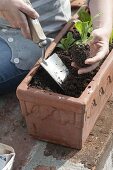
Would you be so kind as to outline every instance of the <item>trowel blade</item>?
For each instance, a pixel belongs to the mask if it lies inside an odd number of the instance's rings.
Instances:
[[[65,80],[67,77],[69,73],[69,71],[67,67],[66,67],[62,61],[55,52],[54,54],[49,57],[49,58],[42,60],[41,64],[40,62],[41,65],[49,74],[56,82],[58,85],[62,86],[62,84]]]

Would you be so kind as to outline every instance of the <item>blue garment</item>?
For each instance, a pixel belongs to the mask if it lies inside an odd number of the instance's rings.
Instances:
[[[0,37],[0,95],[3,94],[4,94],[16,89],[16,88],[22,80],[26,75],[29,72],[27,71],[26,71],[19,69],[15,66],[16,65],[10,62],[12,55],[11,49],[10,48],[6,42],[2,39]]]
[[[41,56],[41,49],[34,43],[30,40],[25,39],[22,35],[20,30],[11,28],[9,24],[4,20],[0,18],[0,94],[3,94],[15,89],[28,72],[38,60]],[[63,26],[66,22],[68,22],[71,17],[71,15],[70,0],[32,0],[32,4],[34,8],[39,14],[40,15],[39,20],[46,35],[48,39],[48,46],[58,32]]]

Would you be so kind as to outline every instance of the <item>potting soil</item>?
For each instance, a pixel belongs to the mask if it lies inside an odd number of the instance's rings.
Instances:
[[[32,80],[29,85],[34,88],[36,88],[51,91],[53,92],[62,94],[74,97],[79,97],[83,91],[84,91],[86,87],[92,79],[98,70],[98,68],[95,70],[89,73],[81,75],[78,75],[77,70],[76,68],[71,66],[72,60],[69,54],[68,53],[63,51],[64,50],[56,49],[55,51],[62,60],[67,67],[68,67],[69,71],[69,75],[65,81],[64,81],[62,85],[64,90],[61,89],[57,84],[44,69],[40,66],[37,73],[36,73],[32,79]]]

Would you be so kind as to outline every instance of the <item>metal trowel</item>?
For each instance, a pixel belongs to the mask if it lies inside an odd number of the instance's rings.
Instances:
[[[69,71],[67,67],[66,67],[62,61],[58,56],[56,53],[54,53],[46,59],[45,58],[45,54],[47,43],[47,37],[46,37],[40,24],[38,19],[33,20],[33,19],[27,17],[29,26],[30,28],[32,38],[33,42],[35,42],[41,49],[42,47],[42,52],[41,61],[39,58],[39,61],[41,65],[49,74],[63,90],[62,85],[62,84],[67,77],[69,73]],[[31,4],[29,0],[24,0],[27,4],[31,6]]]

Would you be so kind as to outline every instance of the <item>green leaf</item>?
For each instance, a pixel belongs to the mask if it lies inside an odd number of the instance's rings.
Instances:
[[[64,46],[60,43],[56,46],[62,49],[63,50],[65,50]]]
[[[70,32],[68,32],[67,37],[68,44],[71,45],[73,42],[74,44],[75,39],[73,38],[73,34]]]
[[[67,35],[67,39],[73,38],[72,32],[68,32]]]
[[[81,45],[83,42],[81,40],[77,40],[74,44],[79,45]]]
[[[87,11],[83,8],[81,8],[78,12],[79,19],[83,22],[85,22],[89,21],[90,23],[91,19],[91,16],[88,11]]]
[[[93,30],[93,28],[91,27],[88,28],[88,33],[91,34]]]
[[[88,11],[85,10],[85,8],[81,8],[78,13],[79,17],[79,20],[75,22],[77,23],[74,24],[75,29],[79,32],[80,36],[80,39],[76,41],[73,37],[73,36],[72,32],[68,32],[65,38],[62,38],[61,42],[60,40],[60,45],[57,46],[62,49],[67,51],[69,48],[75,44],[87,44],[90,39],[92,39],[91,34],[93,30],[92,23],[93,19],[94,19],[100,15],[101,14],[98,14],[94,17],[92,18]],[[113,41],[113,33],[112,36],[110,40],[112,43]]]
[[[66,37],[61,39],[61,40],[57,47],[58,47],[62,49],[67,51],[72,45],[75,41],[75,38],[74,40],[72,32],[68,32]]]
[[[78,31],[81,37],[83,30],[83,28],[82,21],[77,21],[74,25],[77,31]]]
[[[88,38],[89,22],[76,21],[78,22],[75,23],[75,27],[79,33],[81,38],[81,41],[84,43],[86,43]]]

